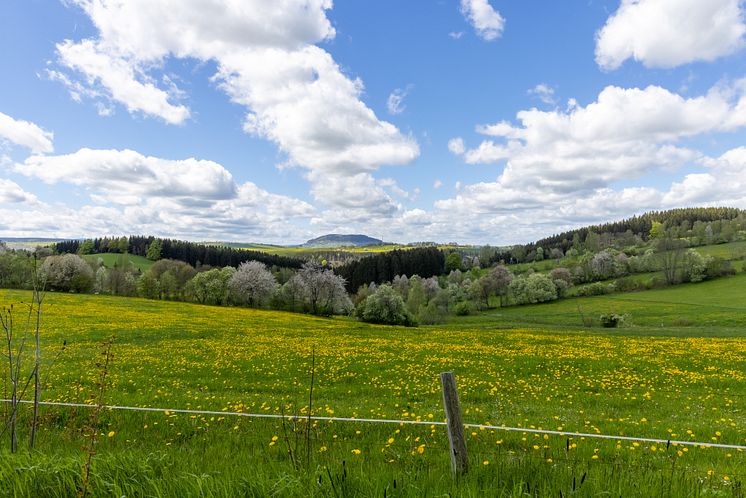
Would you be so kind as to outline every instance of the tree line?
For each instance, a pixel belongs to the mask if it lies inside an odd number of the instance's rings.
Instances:
[[[573,246],[573,241],[585,241],[591,232],[599,235],[604,234],[620,235],[629,232],[634,235],[640,237],[642,241],[647,241],[654,222],[660,223],[668,227],[685,225],[692,226],[696,221],[705,223],[721,220],[729,220],[746,215],[746,211],[737,208],[721,207],[710,207],[706,208],[680,208],[662,211],[653,211],[619,221],[585,227],[551,236],[526,245],[527,252],[541,246],[545,251],[557,248],[565,252]]]
[[[346,280],[346,285],[349,292],[354,292],[363,285],[373,283],[379,283],[391,281],[398,275],[417,275],[424,278],[440,275],[444,271],[445,263],[445,256],[442,250],[435,247],[424,247],[405,250],[395,250],[378,254],[350,262],[335,269],[335,272]]]
[[[148,257],[148,250],[152,244],[159,245],[160,251],[155,257],[152,250],[149,259],[171,259],[181,261],[195,267],[200,266],[222,267],[229,266],[236,268],[242,263],[249,261],[258,261],[270,267],[274,266],[284,268],[300,269],[303,264],[302,260],[257,251],[236,249],[218,245],[208,245],[187,241],[158,238],[151,236],[131,236],[118,238],[100,238],[81,240],[69,240],[56,243],[54,249],[57,254],[67,254],[127,253],[139,256]]]

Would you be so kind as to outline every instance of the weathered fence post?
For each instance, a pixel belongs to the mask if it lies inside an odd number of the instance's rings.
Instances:
[[[446,417],[449,441],[450,445],[452,470],[455,478],[468,472],[468,459],[464,429],[459,400],[456,385],[455,377],[453,372],[445,372],[440,374],[443,394],[443,401]]]

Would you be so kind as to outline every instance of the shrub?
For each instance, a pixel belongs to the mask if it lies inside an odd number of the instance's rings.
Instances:
[[[609,314],[605,314],[600,316],[601,325],[605,328],[616,328],[622,318],[618,315],[611,313]]]
[[[614,313],[608,313],[600,316],[601,325],[606,328],[615,328],[624,325],[628,320],[627,316]]]
[[[517,304],[539,303],[557,299],[557,290],[553,281],[548,275],[533,273],[533,274],[513,280],[510,285],[510,289]]]
[[[455,315],[460,316],[465,316],[470,315],[476,312],[476,307],[474,303],[470,301],[461,301],[454,306],[454,311]]]
[[[416,321],[406,308],[404,301],[399,293],[386,283],[378,287],[375,292],[359,304],[355,314],[362,320],[369,323],[412,326],[416,325]]]
[[[438,302],[438,300],[434,299],[428,303],[428,305],[422,308],[418,314],[418,322],[424,325],[432,325],[444,323],[446,322],[448,314],[447,308]]]
[[[617,289],[614,284],[606,284],[601,282],[597,282],[578,288],[576,294],[578,296],[592,296],[603,295],[608,294],[613,292]]]

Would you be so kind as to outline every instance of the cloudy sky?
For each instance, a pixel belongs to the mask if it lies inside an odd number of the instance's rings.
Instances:
[[[375,0],[4,0],[0,7],[0,237],[70,237],[145,234],[189,239],[295,243],[326,233],[362,233],[397,242],[424,241],[503,244],[528,241],[573,227],[671,207],[709,205],[746,206],[746,6],[742,0]]]

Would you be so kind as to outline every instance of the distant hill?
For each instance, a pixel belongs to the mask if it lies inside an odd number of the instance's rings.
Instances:
[[[380,245],[385,244],[382,240],[373,238],[362,234],[329,234],[312,239],[301,245],[300,247],[311,248],[325,248],[350,247]]]

